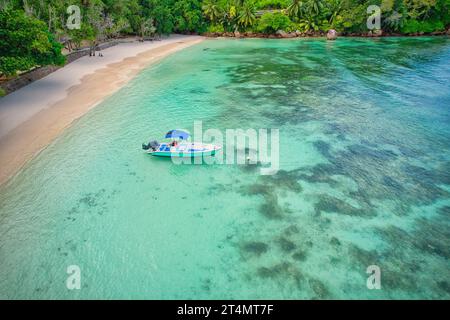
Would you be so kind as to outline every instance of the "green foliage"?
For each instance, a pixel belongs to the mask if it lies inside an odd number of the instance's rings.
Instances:
[[[251,2],[245,2],[241,8],[241,12],[238,17],[238,24],[244,28],[252,27],[255,24],[256,20],[255,11],[255,7],[253,3]]]
[[[154,24],[158,33],[161,34],[169,34],[173,32],[175,28],[175,23],[171,8],[172,1],[168,0],[146,0],[144,7],[144,16],[154,19]]]
[[[6,10],[8,11],[0,11],[0,73],[4,74],[8,76],[15,75],[17,71],[25,71],[36,65],[63,65],[65,62],[65,58],[61,53],[62,46],[57,42],[52,34],[48,32],[46,24],[38,19],[31,17],[25,15],[23,11],[13,10],[15,11]]]
[[[86,24],[82,24],[80,29],[77,29],[71,30],[67,33],[71,36],[71,38],[74,44],[77,49],[81,47],[81,44],[83,40],[87,40],[91,41],[95,40],[95,34],[94,30],[90,25]]]
[[[407,20],[406,22],[401,29],[402,32],[406,34],[423,32],[426,33],[430,33],[436,31],[441,31],[445,29],[445,27],[442,21],[419,21],[412,19],[411,20]]]
[[[2,88],[0,86],[0,97],[2,97],[6,96],[6,91]]]
[[[333,27],[338,31],[343,32],[364,32],[368,31],[366,23],[367,21],[367,6],[363,4],[356,6],[352,9],[345,7],[335,19],[333,23]]]
[[[263,14],[258,23],[257,28],[258,32],[269,33],[274,33],[279,30],[287,30],[291,25],[291,20],[285,15],[279,12],[272,13],[271,11],[267,13]]]
[[[301,18],[303,17],[306,11],[306,7],[305,2],[304,2],[301,0],[292,0],[286,11],[289,16],[290,17],[294,19]]]
[[[313,15],[317,18],[321,15],[325,6],[325,1],[323,0],[308,0],[306,3],[306,10],[308,14]]]
[[[282,9],[287,8],[290,2],[289,0],[260,0],[255,2],[255,8],[259,10],[262,9]]]
[[[397,32],[405,34],[440,31],[450,27],[450,0],[0,0],[0,8],[7,13],[18,9],[31,19],[42,21],[40,31],[35,34],[39,39],[35,44],[34,51],[44,49],[43,43],[51,46],[55,45],[54,41],[42,35],[44,28],[57,39],[71,39],[75,47],[80,47],[84,40],[90,41],[92,45],[99,42],[126,34],[142,36],[155,34],[185,33],[219,32],[241,30],[250,30],[270,33],[278,30],[325,31],[332,28],[345,33],[364,33],[368,31],[366,24],[368,16],[367,9],[369,5],[379,5],[382,10],[382,29],[386,32]],[[68,17],[66,10],[69,5],[78,5],[81,9],[82,21],[81,30],[68,30],[65,24]],[[24,68],[35,62],[20,56],[2,56],[2,61],[5,70],[13,70],[17,68]],[[53,51],[49,56],[56,55]],[[43,58],[41,53],[38,60]],[[26,46],[33,43],[25,43]]]
[[[223,25],[221,24],[218,24],[214,25],[210,25],[207,30],[208,33],[223,33],[225,30]]]
[[[223,14],[222,17],[221,22],[224,29],[225,30],[230,31],[234,31],[236,28],[238,24],[239,20],[238,12],[237,3],[230,3],[228,2],[224,7],[222,14]]]
[[[176,31],[184,33],[185,32],[194,32],[203,31],[205,28],[202,13],[201,1],[197,0],[193,0],[191,1],[179,1],[175,2],[173,10],[174,22],[174,27]]]
[[[217,0],[205,0],[204,3],[202,7],[203,11],[204,14],[211,23],[214,23],[218,21],[221,17],[223,13],[223,9],[220,5]]]

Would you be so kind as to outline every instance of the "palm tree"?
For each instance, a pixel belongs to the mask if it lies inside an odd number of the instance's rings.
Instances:
[[[256,21],[255,10],[254,4],[251,2],[245,2],[242,7],[239,16],[238,23],[245,28],[254,25],[255,21]]]
[[[316,16],[320,15],[321,12],[324,6],[324,1],[322,0],[308,0],[307,5],[308,13],[311,15],[316,15]]]
[[[221,16],[221,12],[220,7],[217,1],[218,0],[209,0],[205,2],[205,3],[202,7],[203,12],[206,17],[212,22],[216,22]]]
[[[319,27],[316,21],[316,17],[310,16],[312,15],[307,15],[305,19],[304,18],[300,24],[300,26],[305,32],[314,31],[318,31],[319,29]]]
[[[222,23],[228,27],[233,27],[235,24],[238,17],[237,15],[237,11],[236,6],[232,5],[229,3],[227,3],[226,8],[223,10]]]
[[[383,24],[389,29],[393,31],[398,31],[404,24],[404,19],[403,15],[395,11],[388,17],[383,17],[384,19]]]
[[[303,1],[301,0],[292,0],[292,2],[287,8],[287,14],[292,18],[301,18],[303,15],[305,10],[305,6]]]
[[[330,16],[328,20],[329,24],[332,25],[333,25],[334,22],[337,16],[338,16],[342,9],[342,1],[340,0],[332,0],[328,2],[328,8],[330,12]]]

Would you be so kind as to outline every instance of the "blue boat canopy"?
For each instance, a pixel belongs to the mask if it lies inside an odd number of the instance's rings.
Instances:
[[[191,135],[187,132],[182,130],[177,129],[169,131],[166,135],[165,138],[179,139],[183,140],[187,140],[190,136]]]

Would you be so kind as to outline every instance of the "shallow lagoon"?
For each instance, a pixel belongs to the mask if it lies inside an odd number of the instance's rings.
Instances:
[[[335,42],[316,40],[209,40],[171,56],[143,72],[125,87],[77,122],[41,154],[0,192],[0,298],[183,298],[262,298],[266,299],[297,298],[317,299],[336,298],[450,298],[450,38],[339,39]],[[202,120],[204,128],[280,128],[281,169],[276,176],[262,176],[251,166],[180,166],[142,154],[140,143],[174,128],[192,129],[194,120]],[[82,290],[68,291],[65,285],[68,265],[79,265],[82,273]],[[368,290],[366,268],[373,263],[381,267],[382,290]]]

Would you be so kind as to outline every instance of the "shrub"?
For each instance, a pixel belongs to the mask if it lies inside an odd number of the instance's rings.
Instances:
[[[15,75],[17,71],[25,71],[36,65],[51,65],[49,64],[62,65],[65,63],[66,59],[61,52],[62,47],[48,31],[47,26],[44,22],[32,17],[27,16],[23,11],[12,11],[2,10],[0,13],[0,73],[8,76]]]
[[[258,9],[283,9],[288,7],[290,3],[290,1],[288,0],[260,0],[255,3],[255,7]]]
[[[210,25],[207,30],[208,33],[222,33],[226,30],[224,30],[224,26],[220,24],[216,24],[214,25]]]
[[[2,88],[0,86],[0,97],[4,97],[6,95],[6,91]]]
[[[25,71],[30,69],[36,65],[36,64],[32,58],[22,57],[5,57],[1,56],[0,59],[0,74],[3,74],[7,76],[12,76],[16,75],[17,71]]]
[[[368,31],[366,21],[367,23],[367,7],[363,5],[359,5],[351,8],[352,9],[348,8],[342,11],[336,18],[332,25],[332,27],[338,31],[355,32],[363,32]]]
[[[274,33],[279,30],[288,30],[293,22],[287,16],[279,12],[273,13],[268,12],[268,13],[263,14],[258,23],[257,30],[258,32],[269,33]]]
[[[414,33],[424,32],[425,33],[430,33],[436,31],[442,31],[446,28],[445,27],[442,21],[418,21],[414,19],[410,19],[412,20],[407,20],[403,27],[401,29],[402,32],[407,34]]]

